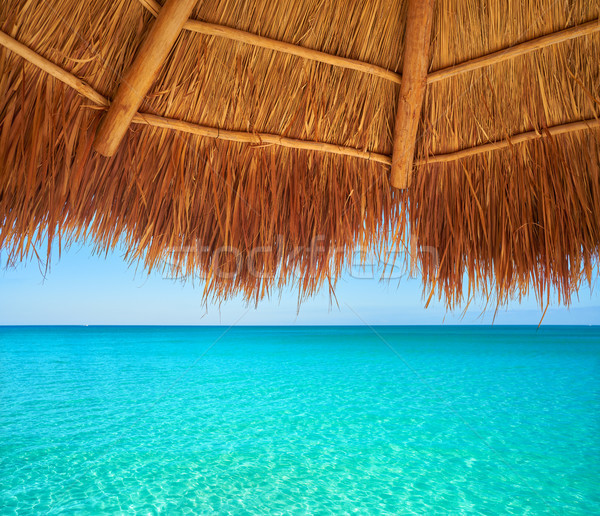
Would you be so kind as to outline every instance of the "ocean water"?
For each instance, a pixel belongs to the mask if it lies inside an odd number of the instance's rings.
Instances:
[[[95,327],[9,328],[0,328],[0,514],[414,514],[600,514],[600,327],[342,327],[243,327],[231,328]]]

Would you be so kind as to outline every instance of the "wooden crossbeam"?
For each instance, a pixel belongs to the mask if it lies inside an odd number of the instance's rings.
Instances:
[[[529,131],[513,135],[505,139],[462,149],[456,151],[443,154],[432,155],[420,160],[415,165],[422,166],[438,163],[443,163],[455,161],[476,155],[498,150],[502,150],[518,144],[540,139],[551,136],[556,136],[569,133],[588,130],[600,129],[600,119],[589,119],[570,123],[551,126],[540,131]]]
[[[95,103],[106,107],[109,105],[109,101],[88,84],[74,75],[55,64],[50,61],[4,32],[0,30],[0,45],[13,52],[35,66],[76,91],[89,100]]]
[[[189,19],[184,25],[183,29],[205,35],[221,37],[234,41],[299,57],[305,59],[319,62],[338,67],[354,70],[382,78],[400,85],[401,79],[399,74],[380,66],[357,60],[339,56],[262,36],[222,25]],[[149,10],[155,16],[159,15],[162,8],[156,0],[138,0],[142,6]]]
[[[132,123],[173,130],[215,139],[263,146],[268,145],[274,145],[288,148],[329,153],[339,155],[363,159],[387,165],[391,165],[391,158],[386,155],[340,145],[316,141],[312,141],[290,138],[275,134],[225,130],[145,113],[136,113],[132,118]],[[85,82],[45,58],[0,30],[0,44],[58,80],[69,86],[102,109],[106,109],[109,105],[109,101]]]
[[[433,16],[434,0],[409,0],[404,40],[403,77],[401,85],[394,130],[392,163],[390,182],[393,187],[403,189],[408,187],[412,170],[418,128],[426,86],[429,63],[429,53]]]
[[[390,156],[333,144],[289,138],[274,134],[254,133],[239,131],[229,131],[150,114],[138,113],[132,118],[132,123],[178,131],[216,139],[260,145],[274,145],[297,149],[330,153],[368,160],[390,166],[392,161]],[[506,139],[463,149],[450,153],[430,156],[414,163],[418,166],[455,161],[464,158],[493,151],[505,149],[511,146],[546,137],[588,130],[600,130],[600,119],[588,119],[549,127],[542,132],[530,131],[513,135]],[[45,58],[0,30],[0,44],[56,79],[70,87],[102,109],[109,107],[109,101],[85,82]]]
[[[223,25],[190,19],[184,24],[183,29],[203,35],[219,37],[254,46],[327,64],[333,66],[354,70],[381,78],[397,84],[401,84],[402,75],[382,67],[366,62],[348,58],[269,38]],[[438,82],[458,75],[503,62],[557,44],[598,32],[600,32],[600,18],[532,39],[516,45],[451,66],[433,71],[427,77],[427,84]],[[155,0],[138,0],[140,4],[155,16],[159,14],[162,6]]]
[[[598,32],[600,31],[600,18],[583,24],[549,34],[476,58],[460,63],[456,65],[435,71],[429,74],[427,80],[428,85],[461,74],[496,64],[563,42]]]
[[[122,79],[114,99],[105,117],[99,127],[94,143],[94,149],[101,154],[109,157],[114,155],[131,122],[157,75],[162,64],[171,50],[185,23],[188,19],[198,0],[167,0],[149,33],[139,49],[133,63]]]

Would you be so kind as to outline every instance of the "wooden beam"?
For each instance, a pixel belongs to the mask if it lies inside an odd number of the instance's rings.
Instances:
[[[235,142],[252,144],[261,146],[274,145],[288,148],[322,152],[363,159],[383,164],[389,166],[392,158],[386,155],[345,146],[315,141],[310,141],[290,138],[275,134],[225,130],[150,114],[136,113],[132,119],[132,123],[179,131],[204,137]],[[88,84],[17,41],[6,33],[0,31],[0,44],[56,79],[71,87],[80,94],[94,103],[101,109],[106,109],[110,102]]]
[[[326,152],[373,161],[390,166],[392,161],[390,156],[333,144],[295,139],[273,134],[255,133],[223,130],[182,121],[148,114],[138,113],[133,118],[132,123],[174,130],[216,139],[261,145],[275,145],[298,149]],[[439,155],[433,155],[416,162],[417,166],[455,161],[463,158],[496,150],[501,150],[514,145],[537,139],[580,131],[600,129],[600,119],[593,118],[549,127],[544,132],[530,131],[514,135],[506,139]],[[30,49],[5,33],[0,31],[0,44],[56,79],[69,86],[102,109],[108,108],[108,100],[86,83]]]
[[[274,145],[291,149],[313,151],[333,154],[376,162],[389,166],[392,162],[389,156],[350,147],[323,142],[291,138],[276,134],[226,130],[204,126],[175,119],[167,118],[155,115],[141,113],[134,117],[133,123],[142,124],[174,130],[220,140],[251,144],[261,147]]]
[[[402,80],[394,130],[392,164],[390,182],[393,187],[403,189],[409,186],[412,173],[417,133],[426,86],[429,63],[429,53],[434,6],[434,0],[409,0],[404,41],[404,51]]]
[[[343,57],[261,36],[245,31],[213,23],[190,19],[184,25],[183,29],[203,35],[220,37],[234,41],[299,57],[376,76],[397,84],[401,84],[401,75],[385,68],[370,63]],[[600,19],[551,33],[456,65],[434,71],[427,76],[427,84],[437,82],[464,73],[495,64],[563,42],[595,33],[600,31]],[[155,16],[159,14],[161,7],[157,0],[138,0],[140,4]]]
[[[492,151],[505,149],[511,146],[546,137],[587,130],[600,129],[600,119],[588,119],[580,121],[552,126],[542,131],[530,131],[513,135],[506,139],[463,149],[448,153],[429,156],[415,163],[419,166],[456,161],[468,157]]]
[[[102,155],[109,157],[114,155],[133,118],[156,77],[162,64],[171,50],[184,24],[188,19],[198,0],[167,0],[159,15],[146,38],[139,49],[133,63],[123,78],[108,112],[99,127],[94,143],[94,149]]]
[[[307,59],[343,68],[354,70],[382,78],[400,85],[401,79],[399,74],[379,66],[353,59],[343,57],[261,36],[248,32],[217,24],[209,23],[197,20],[188,20],[184,25],[184,29],[204,35],[222,37],[234,41]],[[162,9],[156,0],[137,0],[156,17]]]
[[[469,60],[454,66],[449,67],[433,72],[428,75],[427,82],[429,84],[453,77],[457,75],[489,66],[527,54],[553,45],[600,31],[600,18],[586,23],[539,37],[493,53]]]
[[[107,107],[109,104],[108,100],[86,83],[67,71],[56,65],[21,43],[16,40],[4,32],[0,31],[0,45],[13,52],[37,67],[75,90],[79,93],[93,102]]]

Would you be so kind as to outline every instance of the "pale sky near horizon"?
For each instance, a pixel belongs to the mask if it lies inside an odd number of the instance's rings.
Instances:
[[[348,270],[339,281],[336,289],[337,303],[331,306],[327,287],[323,288],[317,295],[303,303],[297,314],[297,292],[292,288],[259,303],[258,307],[248,306],[239,298],[206,307],[201,302],[201,285],[182,284],[153,273],[149,277],[141,268],[137,271],[123,260],[122,252],[116,251],[105,256],[93,255],[90,245],[75,245],[62,253],[60,261],[54,255],[51,268],[44,278],[36,261],[19,264],[14,268],[0,270],[0,325],[27,324],[185,324],[193,325],[314,324],[378,325],[383,324],[470,324],[492,323],[494,310],[490,307],[482,317],[482,305],[471,305],[466,314],[447,312],[440,302],[435,301],[425,310],[420,279],[405,278],[390,283],[378,281],[369,271]],[[597,286],[591,290],[586,286],[579,292],[579,300],[574,299],[570,309],[552,304],[542,324],[600,324],[600,294]],[[519,303],[515,301],[499,311],[495,320],[496,324],[539,324],[542,313],[534,299],[530,297]],[[3,264],[6,260],[0,255]]]

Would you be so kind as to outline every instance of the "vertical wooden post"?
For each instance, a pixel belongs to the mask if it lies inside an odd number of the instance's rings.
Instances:
[[[434,6],[435,0],[408,0],[408,8],[404,42],[404,55],[401,88],[394,129],[393,152],[390,182],[393,187],[403,189],[408,187],[412,173],[413,164],[417,133],[426,85],[429,62],[429,53]]]
[[[144,98],[158,74],[160,67],[169,53],[184,25],[188,20],[198,0],[167,0],[145,40],[141,45],[131,66],[124,76],[111,105],[97,132],[94,143],[94,149],[101,154],[109,157],[114,155],[134,116],[137,112]]]

